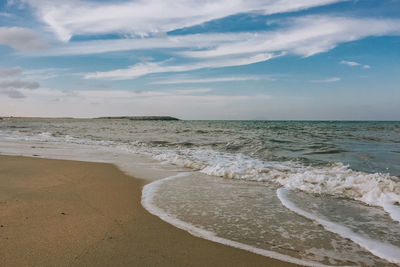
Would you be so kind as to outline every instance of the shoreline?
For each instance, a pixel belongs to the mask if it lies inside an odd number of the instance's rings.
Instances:
[[[125,174],[112,164],[0,155],[0,224],[4,226],[0,228],[0,266],[40,265],[73,266],[201,266],[209,265],[218,266],[298,266],[196,237],[165,222],[145,210],[141,204],[142,187],[148,182]]]

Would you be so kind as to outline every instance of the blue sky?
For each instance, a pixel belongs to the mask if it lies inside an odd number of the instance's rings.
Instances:
[[[170,115],[185,119],[276,119],[337,120],[400,120],[400,0],[360,0],[356,1],[334,0],[185,0],[164,1],[160,0],[140,1],[136,0],[104,1],[73,0],[69,1],[49,0],[0,0],[0,116],[62,116],[85,117],[129,115]]]

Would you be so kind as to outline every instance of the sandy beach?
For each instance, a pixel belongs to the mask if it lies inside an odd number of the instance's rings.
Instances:
[[[0,156],[0,266],[208,266],[295,266],[290,264],[271,259],[248,252],[197,238],[164,222],[146,211],[140,204],[141,190],[145,181],[125,175],[116,166],[109,164],[80,162],[9,156]]]

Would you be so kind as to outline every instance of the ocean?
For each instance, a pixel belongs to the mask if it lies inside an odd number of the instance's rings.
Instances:
[[[395,266],[400,264],[400,122],[328,121],[146,121],[103,119],[55,119],[49,120],[0,120],[0,153],[7,154],[113,162],[127,172],[150,181],[143,189],[142,204],[147,210],[164,220],[197,236],[271,257],[308,266]]]

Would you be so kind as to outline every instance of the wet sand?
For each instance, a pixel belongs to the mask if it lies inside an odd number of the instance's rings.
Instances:
[[[140,204],[141,191],[145,181],[126,175],[113,165],[109,164],[7,156],[0,156],[0,266],[181,266],[296,266],[245,251],[198,238],[168,224],[147,212]]]

